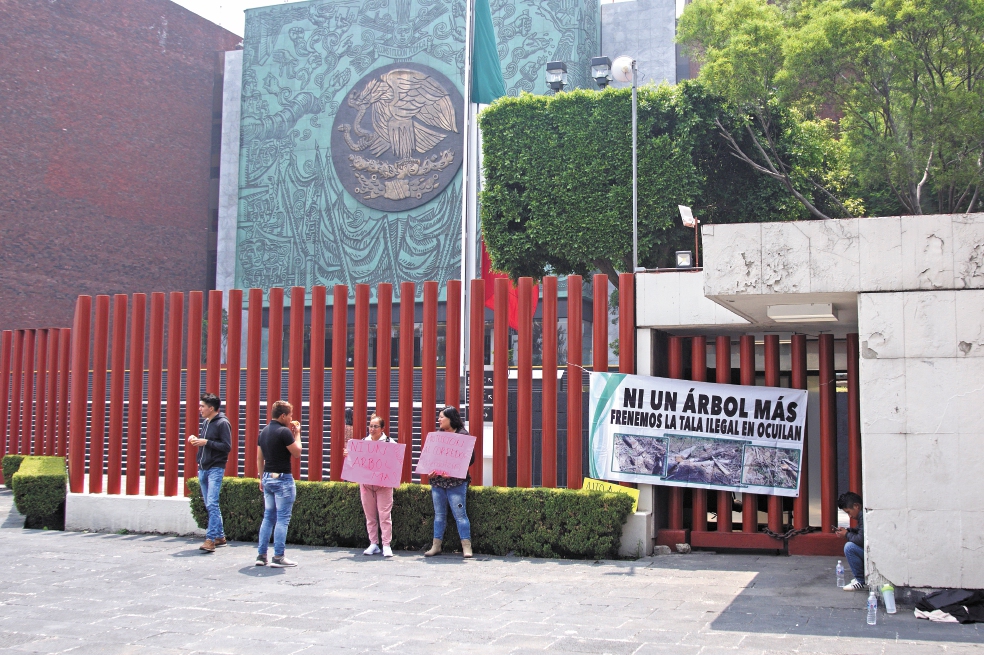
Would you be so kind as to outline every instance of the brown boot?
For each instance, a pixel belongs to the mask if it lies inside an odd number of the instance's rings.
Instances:
[[[442,545],[442,539],[433,539],[432,545],[430,549],[424,553],[425,557],[431,557],[437,555],[441,553]]]
[[[471,541],[470,539],[462,539],[461,541],[463,556],[465,558],[472,558],[473,556]]]
[[[214,552],[216,545],[214,541],[210,539],[206,539],[203,544],[198,548],[201,550],[207,552]]]
[[[227,541],[225,537],[221,537],[215,540],[214,541],[214,545],[216,548],[220,547],[227,546]]]

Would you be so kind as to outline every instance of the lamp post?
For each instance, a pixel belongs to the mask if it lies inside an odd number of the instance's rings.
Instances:
[[[603,90],[613,79],[620,82],[631,82],[632,142],[632,188],[633,206],[632,210],[633,230],[633,272],[640,270],[638,263],[638,167],[637,108],[637,63],[635,59],[629,56],[620,56],[613,62],[606,56],[591,58],[591,74],[597,85]]]
[[[563,61],[553,61],[546,64],[546,69],[545,80],[549,87],[556,93],[563,91],[567,83],[568,78],[567,73],[567,64]]]

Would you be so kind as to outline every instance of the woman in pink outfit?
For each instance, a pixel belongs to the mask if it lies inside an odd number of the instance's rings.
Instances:
[[[392,537],[392,529],[393,487],[361,484],[360,489],[361,500],[366,518],[367,530],[370,542],[369,547],[365,549],[364,555],[374,555],[382,552],[383,557],[393,557],[390,545]],[[374,414],[371,418],[369,424],[369,434],[364,440],[398,442],[385,434],[385,419]],[[347,457],[348,453],[347,447],[343,452],[343,456]],[[380,531],[382,547],[380,551],[379,536]]]

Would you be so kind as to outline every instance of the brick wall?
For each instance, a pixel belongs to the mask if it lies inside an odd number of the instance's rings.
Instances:
[[[222,51],[235,49],[241,38],[166,0],[8,0],[0,3],[0,198],[0,329],[70,325],[77,295],[205,289],[208,284],[207,255],[211,217],[209,203],[213,140],[213,92]]]

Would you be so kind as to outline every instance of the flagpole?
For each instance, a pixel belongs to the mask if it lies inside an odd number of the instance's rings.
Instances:
[[[469,211],[473,185],[477,175],[477,170],[473,170],[471,160],[474,156],[471,147],[474,120],[472,116],[472,77],[474,0],[466,0],[465,23],[464,96],[464,108],[462,180],[461,245],[461,272],[463,301],[461,305],[462,345],[458,365],[460,374],[460,379],[464,381],[464,389],[468,389],[466,365],[470,344],[470,307],[472,301],[470,291],[470,269],[474,270],[475,245],[476,237],[473,233],[477,223]],[[462,402],[467,406],[466,395],[461,395]]]

